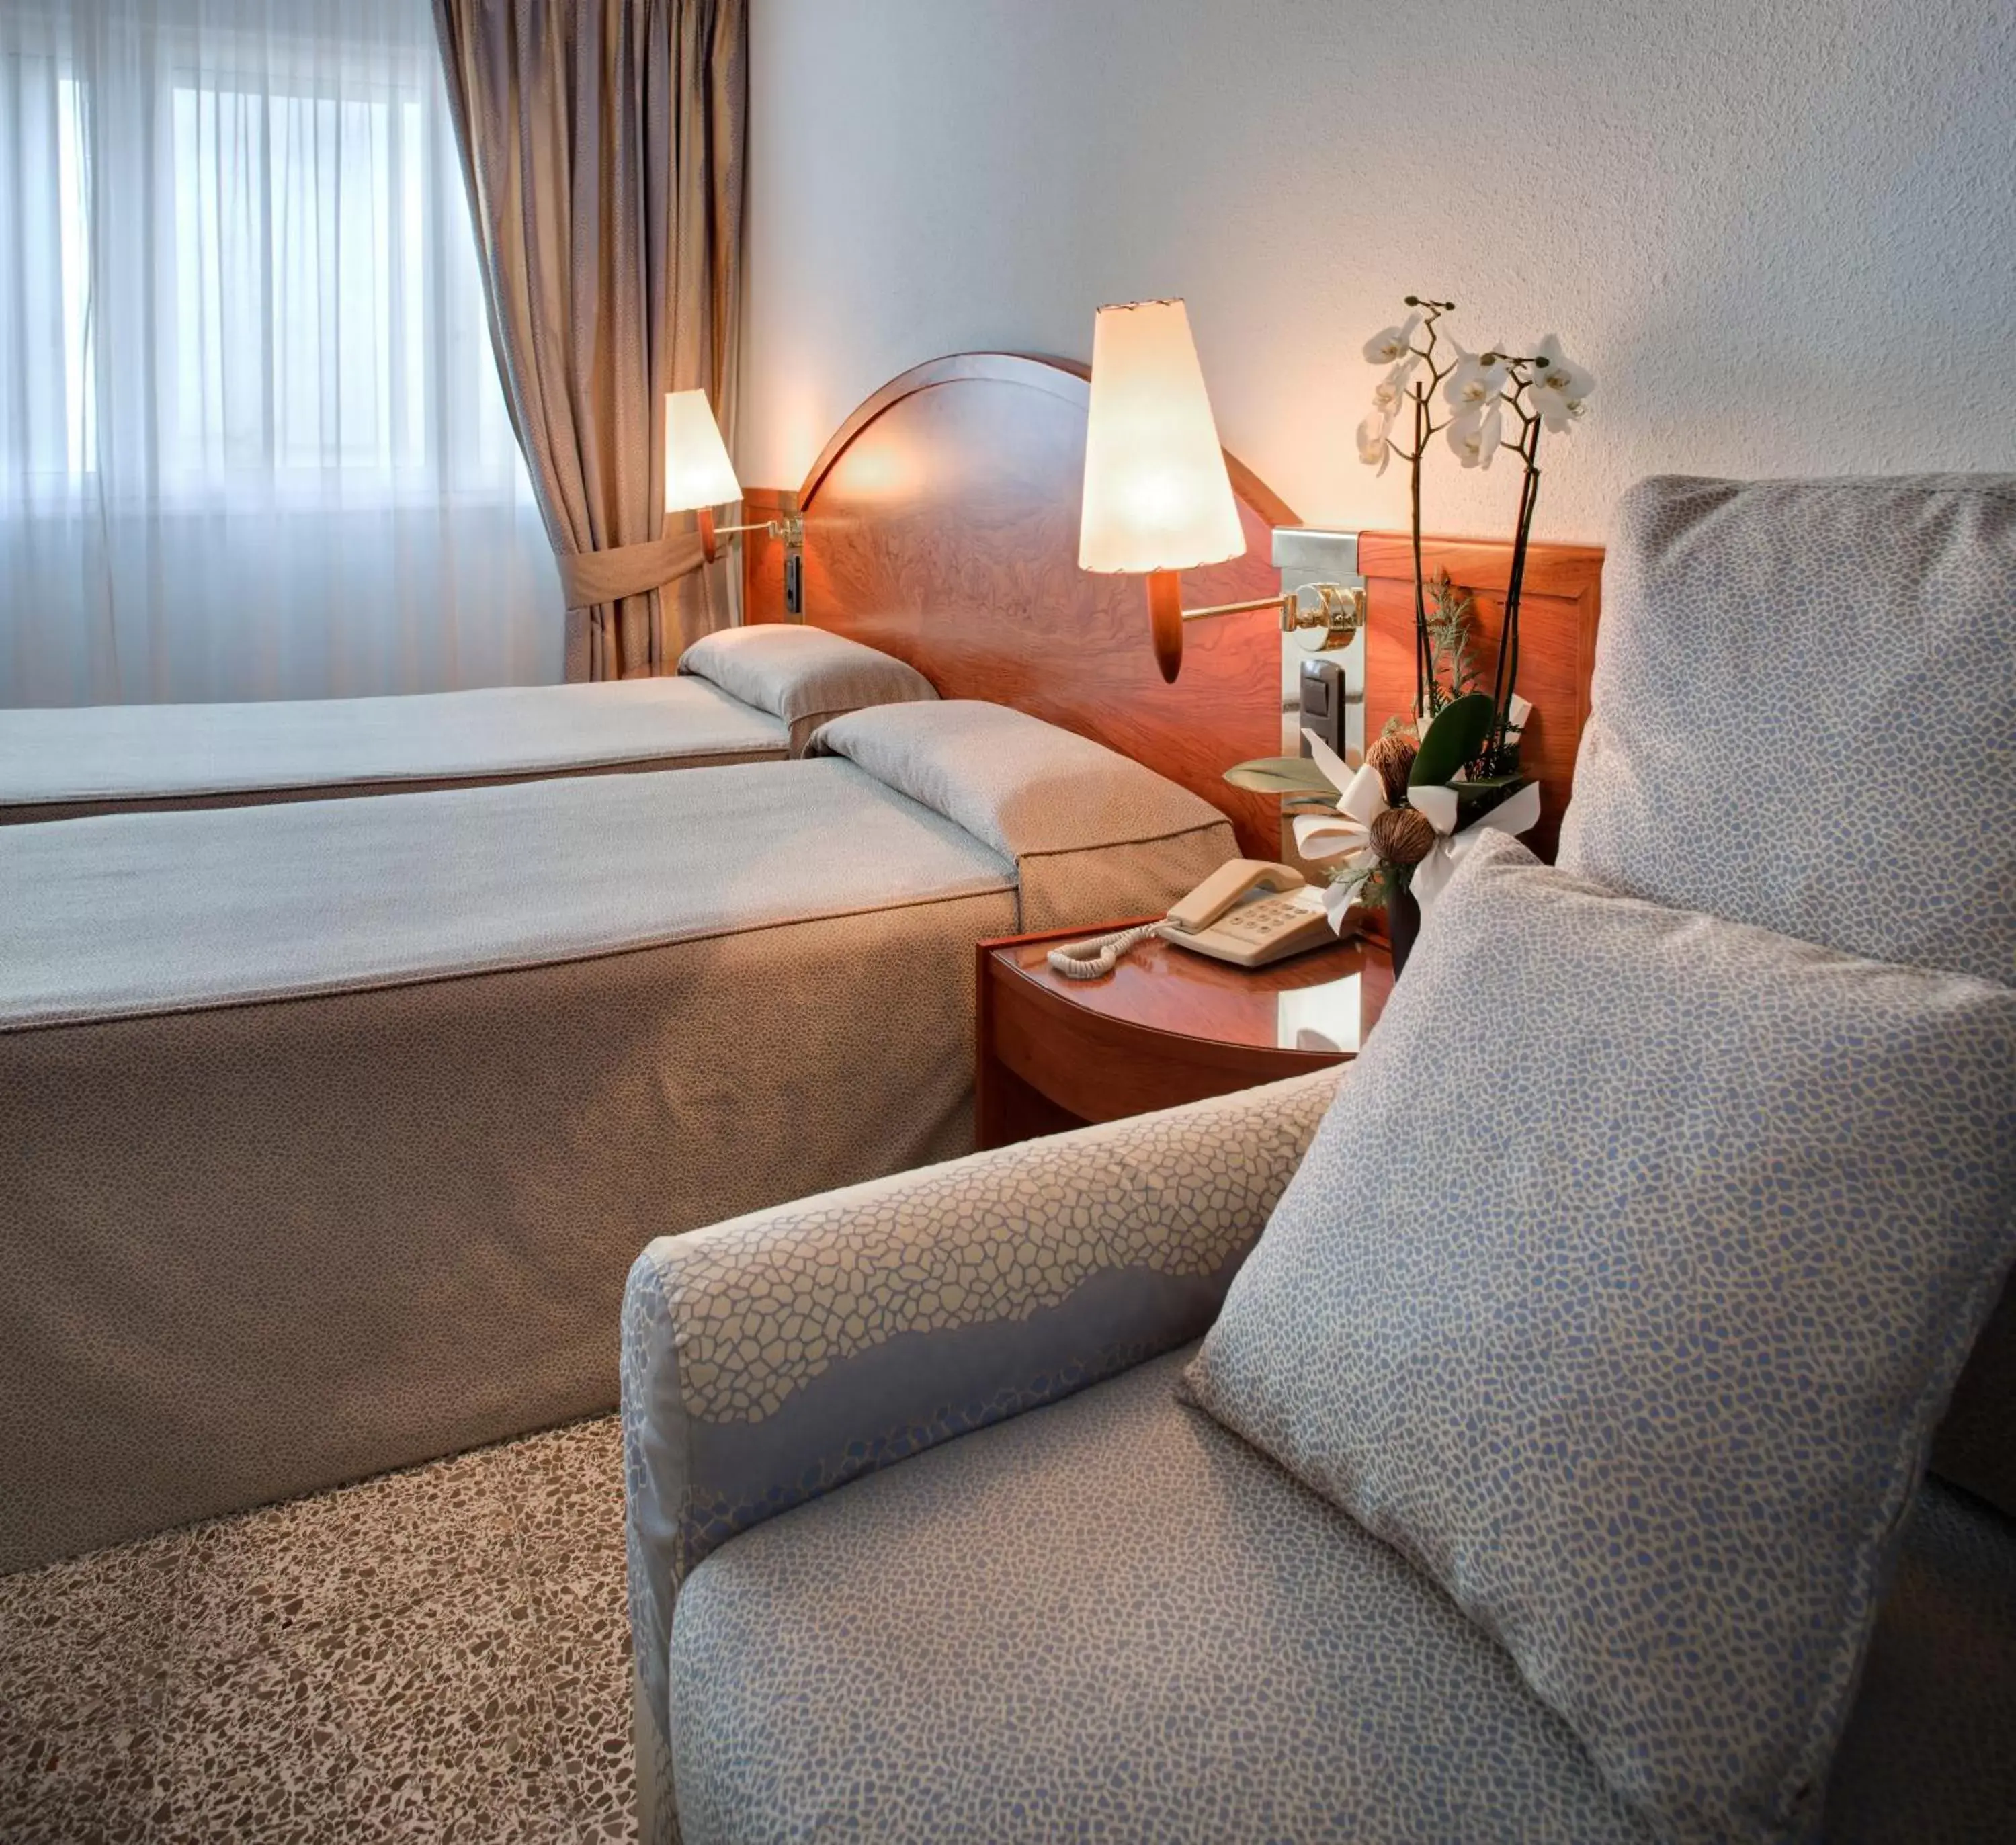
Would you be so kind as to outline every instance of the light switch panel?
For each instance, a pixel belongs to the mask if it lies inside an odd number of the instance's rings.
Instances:
[[[1335,701],[1335,747],[1346,759],[1364,748],[1365,639],[1362,630],[1345,648],[1312,655],[1291,633],[1282,635],[1282,753],[1305,754],[1301,736],[1305,663],[1318,661],[1341,668],[1341,676],[1330,695]],[[1283,527],[1273,531],[1273,559],[1283,594],[1317,582],[1334,583],[1347,589],[1361,587],[1356,533],[1305,527]],[[1327,728],[1321,732],[1328,741],[1332,733]]]

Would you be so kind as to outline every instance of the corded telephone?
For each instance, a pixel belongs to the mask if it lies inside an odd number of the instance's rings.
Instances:
[[[1049,963],[1056,970],[1075,978],[1092,978],[1111,971],[1118,958],[1140,941],[1154,937],[1213,958],[1248,968],[1262,966],[1334,939],[1320,892],[1291,866],[1266,861],[1235,860],[1220,868],[1170,910],[1165,919],[1100,940],[1076,942],[1050,951]]]

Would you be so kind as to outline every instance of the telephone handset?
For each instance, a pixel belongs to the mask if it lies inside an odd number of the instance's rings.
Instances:
[[[1164,940],[1216,958],[1246,967],[1259,967],[1334,939],[1320,891],[1291,866],[1265,861],[1236,860],[1224,865],[1172,908],[1158,932]]]
[[[1291,867],[1268,861],[1234,860],[1221,867],[1171,909],[1165,919],[1100,940],[1071,943],[1049,953],[1050,967],[1073,978],[1093,978],[1110,972],[1120,957],[1142,940],[1154,937],[1208,956],[1248,968],[1262,966],[1334,939],[1320,893]]]

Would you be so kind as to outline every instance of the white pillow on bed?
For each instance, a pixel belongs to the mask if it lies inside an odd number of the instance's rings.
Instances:
[[[900,660],[837,635],[798,624],[762,623],[724,630],[704,638],[686,650],[678,664],[678,672],[704,678],[741,701],[784,720],[788,728],[790,753],[801,755],[812,732],[828,719],[865,707],[938,698],[934,688],[916,670]]]
[[[845,756],[877,780],[951,819],[1017,865],[1024,930],[1031,932],[1159,914],[1237,851],[1234,833],[1224,815],[1191,792],[1107,746],[1006,707],[970,700],[862,709],[825,725],[806,746],[805,754]]]

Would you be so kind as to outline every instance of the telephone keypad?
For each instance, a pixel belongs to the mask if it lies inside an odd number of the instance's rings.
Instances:
[[[1233,911],[1213,926],[1217,931],[1243,940],[1259,943],[1284,926],[1306,919],[1312,909],[1321,909],[1320,895],[1311,904],[1311,887],[1305,887],[1281,895],[1264,898]]]

